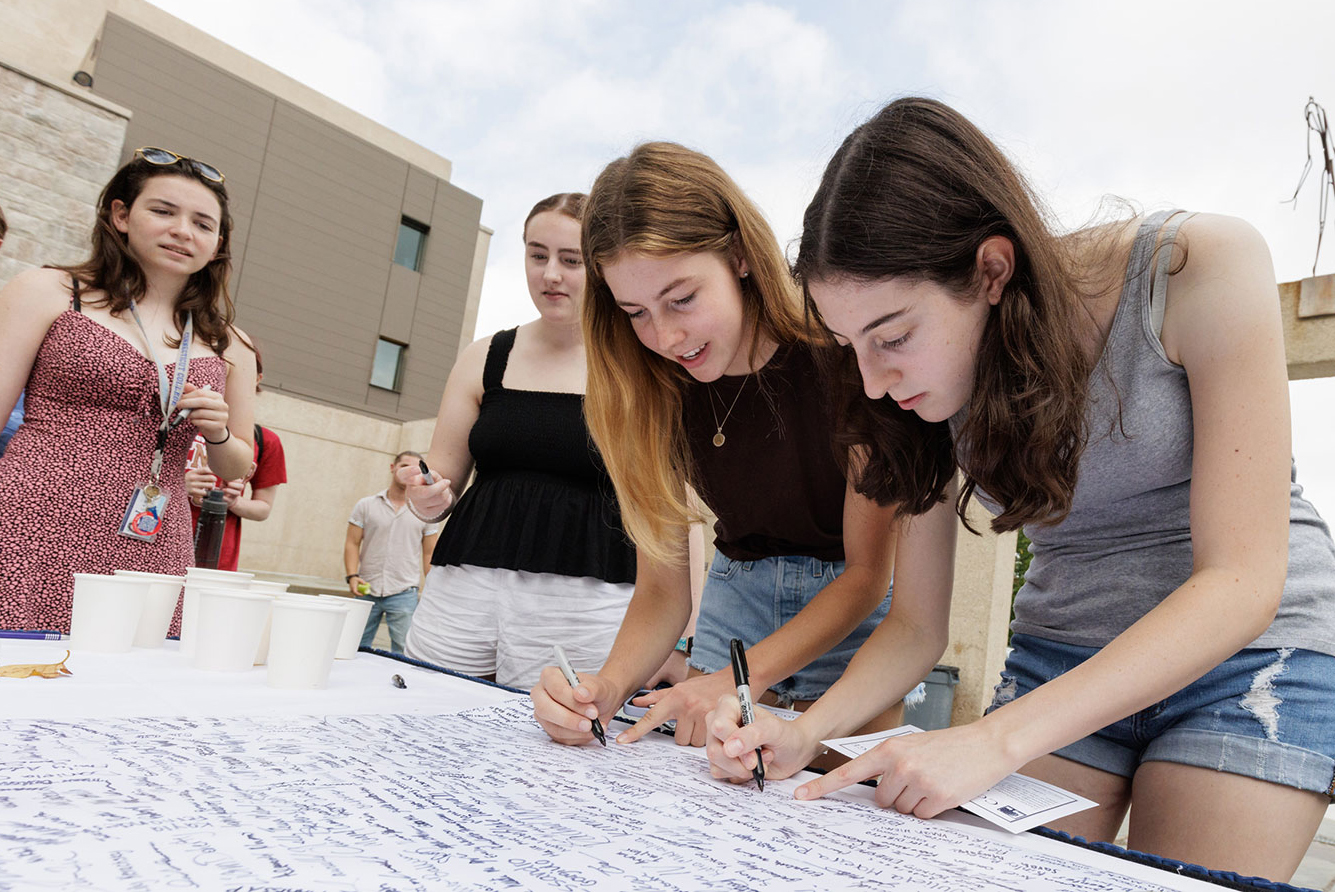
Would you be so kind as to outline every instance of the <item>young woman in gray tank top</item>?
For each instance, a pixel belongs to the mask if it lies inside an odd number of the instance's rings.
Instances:
[[[1335,555],[1329,531],[1293,481],[1284,347],[1271,257],[1257,232],[1237,219],[1166,212],[1057,239],[1021,176],[995,145],[959,114],[936,101],[909,98],[892,103],[848,137],[832,159],[807,213],[796,269],[814,311],[860,366],[851,381],[878,409],[864,414],[861,432],[877,458],[866,467],[865,491],[913,510],[946,495],[941,485],[912,467],[952,461],[964,475],[959,510],[975,496],[992,511],[997,531],[1024,528],[1034,544],[1032,565],[1015,603],[1013,647],[989,715],[966,726],[893,739],[845,768],[797,790],[807,799],[879,775],[878,802],[925,818],[968,800],[1014,771],[1048,780],[1100,803],[1053,825],[1074,835],[1111,842],[1130,809],[1129,847],[1215,868],[1284,880],[1293,874],[1335,791]],[[822,700],[790,727],[718,725],[723,745],[742,752],[764,741],[782,749],[841,734],[878,707],[875,638]],[[711,745],[716,770],[740,776],[743,770]]]

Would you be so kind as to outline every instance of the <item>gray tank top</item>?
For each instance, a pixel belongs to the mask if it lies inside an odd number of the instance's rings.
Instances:
[[[1082,457],[1070,515],[1058,526],[1026,526],[1033,556],[1025,581],[1016,598],[1013,631],[1077,645],[1103,647],[1187,580],[1192,568],[1189,504],[1193,449],[1192,407],[1185,370],[1168,359],[1160,339],[1171,250],[1154,251],[1160,228],[1166,244],[1187,216],[1175,210],[1152,214],[1140,226],[1130,254],[1124,287],[1104,351],[1090,381],[1088,412],[1090,439]],[[1335,655],[1335,550],[1328,527],[1296,484],[1296,465],[1292,471],[1288,573],[1277,618],[1250,647],[1297,647]],[[1119,395],[1122,406],[1121,426],[1116,417]]]

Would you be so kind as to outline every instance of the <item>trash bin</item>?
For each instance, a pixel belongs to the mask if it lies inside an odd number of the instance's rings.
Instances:
[[[954,688],[959,684],[959,668],[953,666],[937,665],[925,679],[926,699],[915,706],[906,707],[903,721],[929,731],[950,727],[954,695]]]

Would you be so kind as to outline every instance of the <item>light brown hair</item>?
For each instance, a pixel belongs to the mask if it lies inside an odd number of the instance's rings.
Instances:
[[[586,269],[586,293],[583,310],[584,338],[589,361],[585,410],[588,425],[614,483],[627,532],[641,552],[657,561],[673,563],[683,560],[684,525],[697,518],[687,502],[685,486],[695,478],[682,421],[682,393],[692,379],[684,368],[648,350],[637,337],[628,314],[617,306],[602,269],[625,252],[657,257],[703,252],[744,259],[750,275],[741,281],[745,331],[761,332],[780,345],[805,340],[805,327],[796,290],[775,235],[761,213],[729,176],[709,157],[674,143],[650,141],[608,165],[596,179],[583,213],[582,246]],[[755,338],[750,349],[753,363],[757,349]]]

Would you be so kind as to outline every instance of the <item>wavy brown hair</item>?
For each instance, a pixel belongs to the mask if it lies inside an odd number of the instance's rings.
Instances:
[[[635,333],[629,315],[617,305],[602,269],[625,252],[661,257],[700,252],[745,259],[750,275],[741,281],[745,330],[762,333],[781,345],[807,339],[799,298],[776,237],[758,208],[710,157],[670,142],[649,142],[608,165],[597,178],[584,209],[581,240],[586,269],[583,322],[589,372],[584,414],[615,486],[627,532],[641,552],[660,562],[677,563],[685,557],[678,532],[698,515],[688,504],[685,486],[695,478],[682,422],[682,393],[692,378],[678,365],[646,349]],[[752,337],[751,356],[754,364],[758,338]]]
[[[174,316],[178,329],[183,329],[187,312],[193,313],[193,332],[219,354],[226,350],[234,333],[235,308],[227,287],[231,268],[230,243],[233,225],[227,192],[223,184],[207,180],[196,171],[191,161],[185,158],[168,165],[152,164],[137,156],[117,171],[98,197],[95,223],[91,237],[92,253],[88,259],[77,265],[59,266],[86,287],[105,292],[107,309],[118,314],[129,309],[130,301],[140,299],[147,290],[147,280],[139,264],[129,252],[127,240],[112,222],[112,206],[117,199],[130,209],[149,180],[161,176],[179,176],[202,184],[214,194],[220,205],[218,254],[200,270],[190,276],[174,303]]]
[[[870,456],[855,483],[857,490],[883,503],[898,502],[903,513],[920,513],[942,499],[956,462],[965,477],[956,507],[962,520],[968,503],[979,487],[1001,507],[991,526],[997,531],[1014,530],[1027,523],[1057,523],[1069,513],[1080,457],[1087,439],[1086,396],[1092,364],[1081,346],[1087,316],[1067,252],[1049,226],[1047,212],[1017,169],[981,131],[950,107],[925,97],[895,100],[848,136],[832,158],[805,216],[795,273],[803,284],[809,312],[819,318],[809,293],[810,282],[840,280],[871,283],[898,277],[940,284],[960,301],[980,300],[977,249],[985,239],[1002,235],[1014,245],[1015,268],[997,306],[990,311],[978,350],[972,399],[953,440],[946,422],[931,424],[885,400],[867,400],[854,362],[845,362],[842,406],[849,440],[866,446]]]

